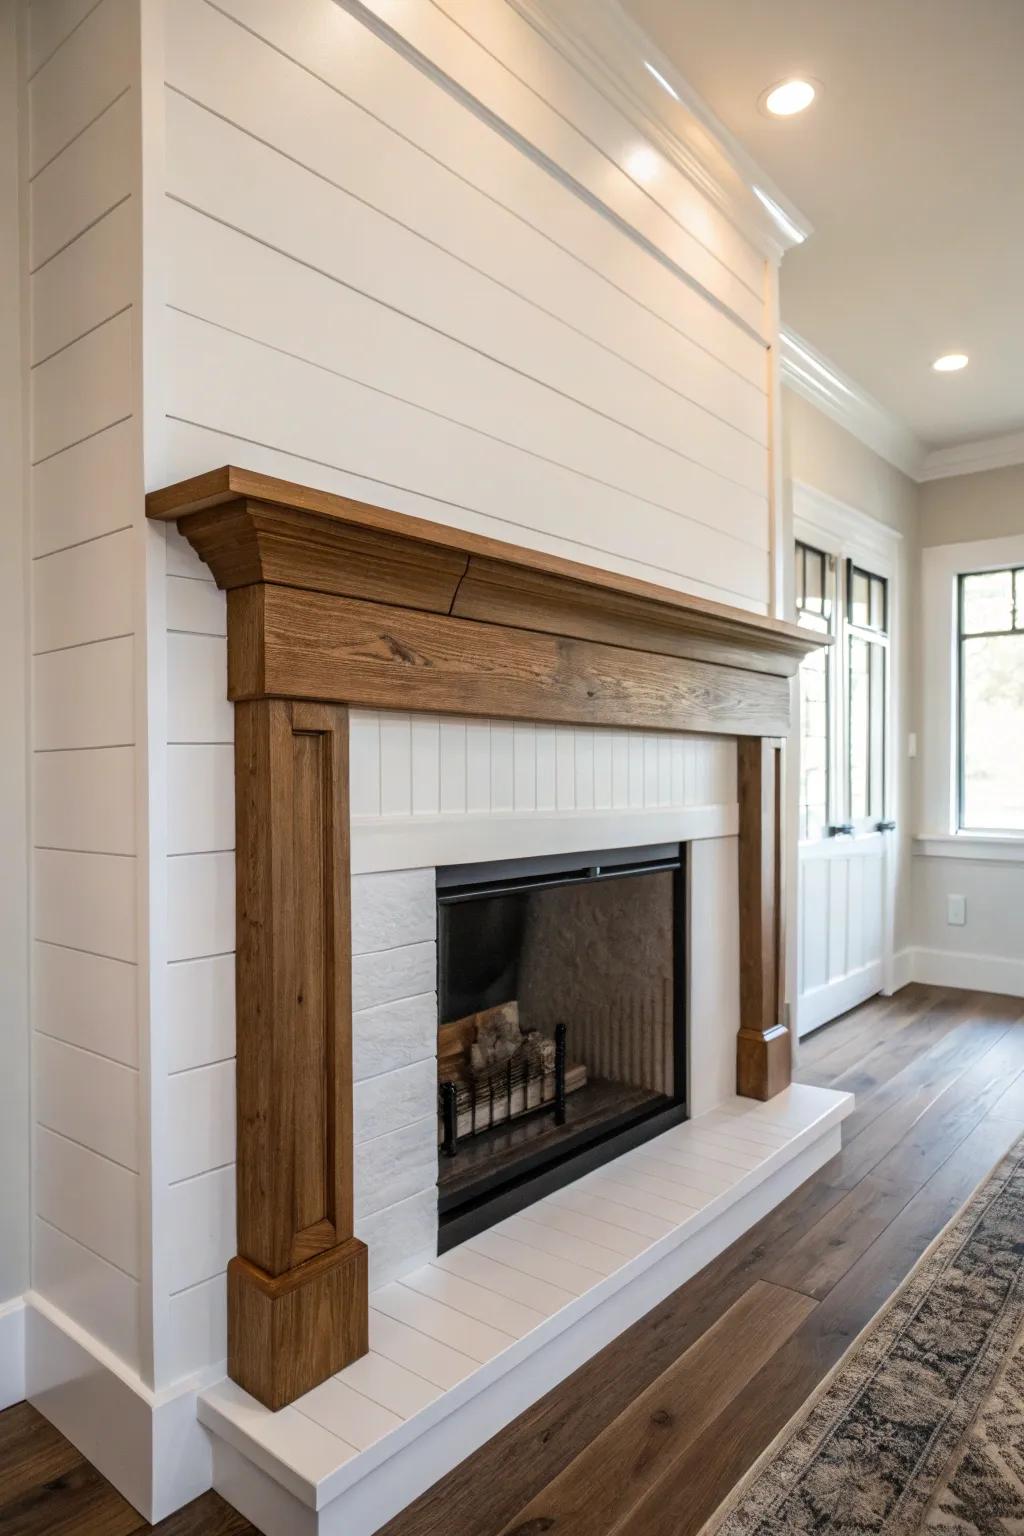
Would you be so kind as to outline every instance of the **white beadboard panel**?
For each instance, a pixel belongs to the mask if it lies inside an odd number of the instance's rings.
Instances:
[[[683,452],[627,428],[481,353],[372,300],[302,264],[172,201],[166,221],[169,248],[168,301],[177,307],[331,372],[403,405],[411,422],[423,411],[483,436],[506,454],[515,451],[679,516],[694,514],[693,529],[719,535],[721,549],[737,545],[735,560],[750,560],[745,544],[764,550],[767,538],[765,450],[748,439],[721,446],[721,470],[705,469],[700,428],[688,439],[678,427],[673,443],[686,444]],[[188,415],[179,395],[171,407],[178,415]],[[268,290],[276,295],[273,306],[264,301]]]
[[[34,1109],[37,1122],[127,1169],[137,1171],[139,1156],[138,1072],[134,1069],[36,1032],[33,1044],[34,1083],[35,1087]]]
[[[233,950],[235,942],[235,870],[233,852],[183,855],[167,861],[167,955],[171,962],[224,954]]]
[[[233,743],[233,709],[227,698],[227,650],[225,642],[217,637],[175,632],[167,636],[168,691],[168,738],[171,743]]]
[[[357,1145],[378,1138],[422,1120],[427,1113],[432,1113],[436,1123],[437,1077],[435,1061],[428,1059],[388,1073],[362,1080],[354,1085],[353,1099],[354,1141]]]
[[[136,861],[130,857],[37,848],[34,854],[34,938],[83,950],[116,960],[135,961],[136,955]]]
[[[634,345],[678,368],[686,379],[721,385],[727,368],[764,393],[764,350],[754,339],[500,135],[482,127],[459,103],[355,20],[328,8],[324,0],[304,0],[284,14],[269,0],[244,0],[231,10],[272,44],[271,50],[224,22],[214,22],[192,0],[177,7],[168,40],[168,79],[182,90],[390,216],[582,330],[609,333],[611,344],[628,356]],[[677,332],[676,358],[671,361],[666,329]],[[387,178],[372,175],[379,165],[389,166]],[[338,153],[340,145],[351,146],[350,160]]]
[[[358,956],[436,938],[436,893],[434,872],[428,868],[353,876],[351,890],[352,912],[352,953]]]
[[[36,270],[132,192],[132,96],[126,92],[29,184],[30,267]]]
[[[437,1014],[436,993],[429,992],[353,1012],[353,1072],[356,1081],[400,1068],[433,1056],[436,1050]]]
[[[130,0],[103,0],[32,78],[29,88],[30,173],[36,173],[110,105],[132,80],[133,50],[137,46],[138,22]]]
[[[97,0],[34,0],[27,9],[28,21],[28,38],[26,54],[26,68],[29,75],[34,75],[95,6]]]
[[[167,1262],[164,1274],[167,1287],[172,1294],[222,1274],[236,1250],[235,1220],[236,1200],[234,1166],[211,1171],[172,1185],[166,1192],[164,1207],[164,1237]]]
[[[235,958],[232,953],[209,958],[185,961],[169,965],[166,970],[167,1052],[168,1071],[174,1073],[233,1058],[235,1049]]]
[[[139,1277],[138,1175],[38,1125],[35,1131],[34,1189],[36,1213],[71,1237],[93,1250],[126,1274]]]
[[[169,1382],[199,1371],[207,1371],[212,1364],[227,1360],[226,1279],[222,1274],[211,1280],[178,1293],[169,1299],[167,1311],[168,1323],[169,1354],[166,1362]]]
[[[434,941],[425,941],[388,951],[352,956],[353,1011],[375,1008],[379,1005],[415,997],[434,990],[436,983],[436,947]]]
[[[168,1145],[168,1179],[172,1183],[233,1163],[235,1154],[235,1069],[233,1060],[172,1075],[167,1081]]]
[[[432,1259],[437,1253],[437,1189],[430,1189],[374,1213],[356,1217],[354,1234],[367,1244],[369,1252],[370,1288],[387,1284],[402,1274]],[[371,1315],[371,1341],[373,1333],[373,1323]]]
[[[880,837],[801,845],[799,866],[798,939],[798,1027],[801,1034],[815,1028],[877,992],[882,983],[884,929],[883,922],[887,898],[885,883],[885,855]]]
[[[36,656],[33,661],[33,711],[34,747],[39,751],[130,745],[134,743],[133,682],[133,641],[130,636]]]
[[[166,580],[166,623],[168,629],[212,636],[226,636],[226,595],[209,581],[192,579],[171,573]]]
[[[39,1032],[134,1068],[138,1066],[139,1055],[136,1010],[137,971],[134,965],[38,941],[33,944],[33,1022]]]
[[[139,1283],[37,1215],[34,1223],[33,1240],[33,1289],[71,1318],[128,1364],[136,1365],[138,1360],[139,1318]]]
[[[135,248],[135,207],[131,199],[119,204],[30,277],[31,361],[35,365],[96,327],[131,303],[134,282]]]
[[[390,1131],[368,1141],[357,1141],[354,1154],[355,1209],[358,1216],[367,1215],[421,1192],[436,1190],[438,1171],[436,1083],[434,1101],[430,1103],[430,1113],[412,1124]]]
[[[175,855],[231,850],[235,842],[234,754],[231,745],[175,744],[167,748],[168,824],[168,853]]]
[[[134,795],[135,749],[128,746],[97,749],[39,753],[34,757],[34,838],[36,846],[123,855],[135,853]]]
[[[133,631],[133,593],[135,538],[134,530],[126,529],[36,559],[33,564],[33,650],[37,653],[128,635]]]
[[[131,348],[131,310],[112,318],[31,370],[32,428],[32,458],[35,463],[131,415],[134,402]]]
[[[759,329],[765,321],[763,292],[757,280],[759,264],[750,250],[744,263],[738,238],[733,244],[734,265],[743,267],[745,282],[688,230],[683,223],[666,214],[657,201],[662,185],[673,178],[666,163],[650,190],[621,169],[617,161],[628,164],[628,145],[636,146],[635,129],[608,109],[608,105],[534,29],[500,0],[451,0],[444,6],[397,8],[385,0],[369,0],[370,7],[530,144],[535,146],[660,248],[685,271],[749,325]],[[726,222],[709,203],[693,212],[707,224]],[[554,96],[556,106],[549,105],[546,95]]]
[[[417,773],[440,774],[439,801],[454,814],[533,813],[556,807],[565,813],[628,809],[645,810],[736,804],[736,748],[729,739],[677,734],[654,735],[601,728],[546,727],[527,722],[471,721],[460,726],[442,720],[444,748],[437,762],[418,763],[409,749],[411,717],[371,711],[352,711],[350,744],[353,778],[364,786],[352,802],[353,819],[393,814],[415,815],[414,805],[426,802],[425,786],[417,782]],[[631,753],[636,761],[632,780],[614,770],[617,756],[627,761]],[[373,780],[387,787],[386,799],[372,793]]]
[[[347,496],[519,544],[524,542],[524,525],[446,503],[421,491],[397,484],[364,478],[329,462],[292,453],[275,440],[272,446],[210,426],[180,421],[172,416],[167,419],[165,442],[168,455],[168,479],[179,479],[207,471],[211,463],[235,463],[241,458],[249,469],[304,483]],[[529,547],[579,560],[692,594],[727,602],[750,611],[765,611],[765,601],[757,601],[731,589],[687,575],[683,578],[638,557],[603,554],[595,563],[593,550],[538,527],[529,529]],[[193,554],[177,545],[176,559],[192,559],[195,573],[205,569]],[[169,536],[168,549],[175,547]]]
[[[32,468],[31,475],[33,555],[42,556],[131,526],[137,511],[134,422],[122,421]]]
[[[184,202],[267,243],[288,256],[478,352],[485,353],[557,393],[579,401],[606,418],[759,490],[766,474],[762,397],[740,381],[733,381],[734,419],[721,417],[590,338],[416,233],[175,94],[168,97],[168,132],[173,154],[172,189]],[[352,166],[338,149],[337,175],[351,176]]]

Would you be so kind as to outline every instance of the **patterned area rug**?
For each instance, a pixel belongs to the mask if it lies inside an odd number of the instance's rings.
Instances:
[[[1024,1142],[1022,1138],[935,1242],[891,1300],[705,1530],[723,1536],[906,1536],[918,1532],[943,1536],[1024,1536]]]

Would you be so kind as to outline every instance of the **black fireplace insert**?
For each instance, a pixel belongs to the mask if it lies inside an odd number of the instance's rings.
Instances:
[[[439,1249],[449,1248],[686,1118],[685,847],[667,846],[438,870],[438,1055]]]

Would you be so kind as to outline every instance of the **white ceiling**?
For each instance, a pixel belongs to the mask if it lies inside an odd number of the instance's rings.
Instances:
[[[623,5],[815,228],[807,242],[785,256],[782,272],[782,319],[896,414],[930,447],[1020,430],[1024,423],[1024,0],[623,0]],[[795,73],[820,81],[819,98],[805,114],[788,120],[767,118],[757,106],[764,88]],[[936,376],[929,367],[935,356],[954,349],[970,354],[970,366],[959,374]]]

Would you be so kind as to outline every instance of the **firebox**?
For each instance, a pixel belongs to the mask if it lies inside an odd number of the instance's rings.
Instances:
[[[439,1248],[441,1252],[686,1118],[685,1003],[685,849],[672,845],[642,850],[607,850],[600,853],[438,870],[438,1052]]]

